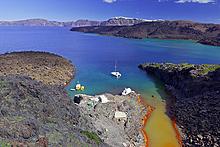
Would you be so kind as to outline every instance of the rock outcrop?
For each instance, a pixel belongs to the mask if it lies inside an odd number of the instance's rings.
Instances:
[[[142,118],[146,115],[146,108],[138,103],[137,99],[139,95],[135,93],[132,93],[126,96],[123,96],[108,94],[94,96],[82,95],[75,96],[75,100],[80,98],[79,108],[84,112],[84,116],[89,120],[93,127],[93,131],[98,133],[98,134],[103,141],[109,145],[115,147],[133,146],[135,147],[144,146],[145,145],[143,134],[140,132],[143,126],[142,122]],[[98,99],[101,97],[105,97],[109,102],[103,103]],[[83,122],[80,127],[87,131],[86,125]]]
[[[216,37],[214,37],[204,38],[198,41],[199,43],[204,44],[215,46],[220,46],[220,34]]]
[[[183,141],[185,146],[209,146],[218,147],[220,140],[219,135],[220,137],[220,121],[219,117],[220,113],[220,76],[220,65],[203,65],[181,64],[161,64],[154,63],[150,64],[143,64],[139,66],[142,69],[155,76],[165,83],[167,91],[174,95],[167,100],[167,113],[171,118],[175,118],[180,129],[182,133]]]

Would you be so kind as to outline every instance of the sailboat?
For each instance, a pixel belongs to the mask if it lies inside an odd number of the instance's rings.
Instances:
[[[117,66],[115,62],[115,71],[111,72],[111,75],[115,76],[117,79],[121,77],[121,73],[117,71]]]

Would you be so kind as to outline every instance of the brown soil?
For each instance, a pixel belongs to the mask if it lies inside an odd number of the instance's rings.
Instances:
[[[70,61],[67,60],[60,56],[54,54],[42,52],[33,52],[29,51],[31,52],[16,52],[0,55],[0,76],[5,75],[17,75],[28,76],[35,80],[43,82],[44,84],[55,85],[63,85],[68,82],[73,78],[74,74],[75,71],[73,66]]]

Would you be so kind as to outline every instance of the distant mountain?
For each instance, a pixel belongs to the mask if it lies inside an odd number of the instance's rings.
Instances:
[[[120,26],[121,25],[109,26],[110,25],[99,26],[93,27],[95,26],[85,27],[73,28],[70,30],[75,31],[76,31],[88,33],[96,33],[105,35],[109,35],[130,38],[136,38],[140,39],[145,38],[149,38],[170,39],[184,39],[195,40],[199,42],[199,43],[211,45],[220,46],[220,24],[210,24],[198,23],[190,21],[170,21],[157,20],[153,21],[147,21],[132,25]]]
[[[77,27],[92,26],[99,26],[101,22],[99,21],[97,21],[85,20],[82,19],[80,20],[69,22],[62,22],[63,25],[61,26],[66,27]]]
[[[43,19],[27,19],[27,20],[11,21],[0,21],[0,25],[3,26],[63,26],[63,22],[54,21],[50,21]]]
[[[0,21],[0,26],[49,26],[68,27],[75,27],[94,26],[129,26],[144,22],[149,21],[147,22],[158,21],[156,20],[147,20],[134,18],[120,17],[115,17],[105,21],[97,21],[82,19],[76,21],[62,22],[55,21],[51,21],[44,19],[31,19],[15,21]]]
[[[50,21],[49,21],[45,19],[26,19],[28,20],[11,21],[0,21],[0,26],[49,26],[66,27],[76,27],[89,26],[93,26],[100,25],[100,22],[98,21],[82,20],[72,21],[66,22]]]
[[[106,21],[103,21],[101,24],[101,26],[129,26],[137,24],[144,22],[148,22],[163,21],[161,20],[153,20],[139,19],[135,18],[121,17],[114,17]]]

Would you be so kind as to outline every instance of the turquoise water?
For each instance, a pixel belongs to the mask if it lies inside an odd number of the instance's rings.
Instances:
[[[220,63],[220,47],[215,47],[198,44],[192,41],[178,40],[170,40],[148,39],[138,40],[96,35],[94,34],[87,34],[75,32],[70,32],[67,28],[47,27],[0,27],[0,53],[3,53],[11,51],[32,50],[47,51],[59,54],[69,59],[76,65],[77,73],[75,78],[67,88],[67,89],[72,96],[76,93],[69,91],[70,88],[74,86],[77,81],[86,86],[86,90],[82,93],[91,94],[97,94],[105,92],[119,93],[126,87],[130,87],[145,95],[155,95],[159,96],[158,91],[160,90],[150,77],[137,68],[138,64],[146,62],[169,62],[178,63],[182,62],[197,63]],[[118,80],[112,77],[109,73],[113,70],[116,59],[117,61],[118,70],[122,73],[122,77]]]

